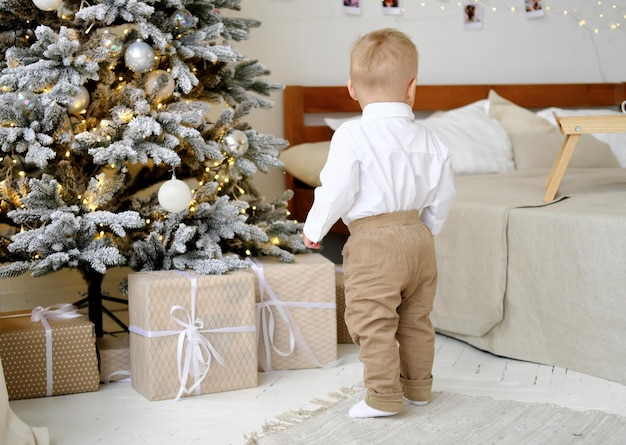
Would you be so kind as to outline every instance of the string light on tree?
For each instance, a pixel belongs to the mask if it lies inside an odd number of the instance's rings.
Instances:
[[[171,179],[162,184],[158,192],[158,203],[166,210],[173,213],[177,213],[187,208],[192,198],[192,194],[190,189],[186,183],[180,180],[176,179],[175,175],[173,174]]]

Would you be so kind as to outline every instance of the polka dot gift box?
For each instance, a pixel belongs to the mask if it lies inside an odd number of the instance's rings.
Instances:
[[[93,324],[84,316],[77,314],[74,318],[60,319],[45,316],[43,308],[37,308],[41,314],[36,318],[33,312],[20,311],[0,313],[0,356],[4,369],[7,388],[10,400],[97,391],[100,380],[96,350],[96,342]],[[49,312],[57,312],[59,308],[53,309],[47,308]],[[66,307],[72,305],[60,305]]]

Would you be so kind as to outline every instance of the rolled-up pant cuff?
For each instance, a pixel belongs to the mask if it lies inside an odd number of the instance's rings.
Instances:
[[[399,412],[402,410],[403,402],[403,393],[379,394],[369,388],[365,397],[365,403],[369,406],[378,410],[389,412]]]
[[[409,399],[413,401],[423,402],[427,402],[431,399],[433,378],[431,375],[428,379],[422,380],[410,380],[400,377],[400,380],[403,386],[404,396]]]

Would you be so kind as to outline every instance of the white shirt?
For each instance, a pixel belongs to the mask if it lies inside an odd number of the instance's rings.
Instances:
[[[453,171],[451,165],[451,156],[443,142],[427,129],[416,121],[410,106],[400,102],[369,103],[363,110],[361,119],[345,122],[337,129],[332,138],[327,161],[320,174],[321,186],[316,188],[314,203],[307,216],[303,232],[313,242],[320,241],[340,217],[346,225],[361,218],[387,213],[412,210],[420,210],[422,222],[435,234],[439,233],[448,214],[455,192]]]

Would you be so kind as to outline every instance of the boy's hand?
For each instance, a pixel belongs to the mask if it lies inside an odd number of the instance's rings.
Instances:
[[[311,241],[307,236],[303,234],[303,238],[305,246],[308,248],[315,249],[319,249],[320,247],[320,243]]]

